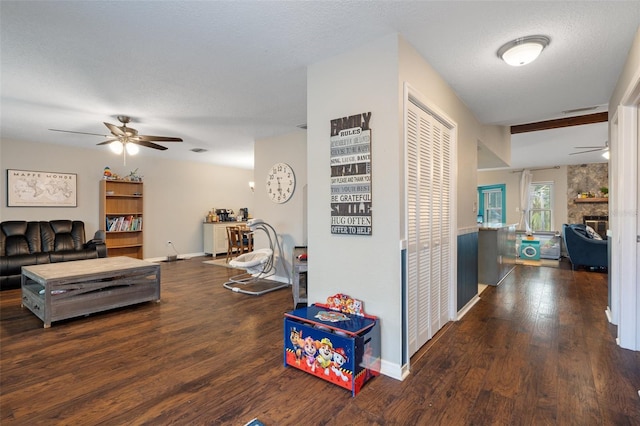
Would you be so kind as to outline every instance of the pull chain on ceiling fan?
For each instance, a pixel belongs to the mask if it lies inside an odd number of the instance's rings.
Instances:
[[[99,136],[104,137],[108,139],[96,145],[109,145],[112,150],[118,154],[122,153],[124,165],[126,165],[126,154],[135,155],[138,151],[138,146],[142,146],[159,150],[167,150],[167,147],[152,142],[183,142],[181,138],[174,137],[158,136],[140,135],[136,129],[126,126],[132,119],[128,116],[120,115],[116,118],[122,123],[122,127],[106,122],[102,123],[111,131],[111,136],[102,134],[64,130],[54,129],[48,129],[54,131],[79,134]]]

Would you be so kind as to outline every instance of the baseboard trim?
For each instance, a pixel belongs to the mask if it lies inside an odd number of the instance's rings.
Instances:
[[[612,318],[612,314],[608,306],[605,310],[605,314],[609,323],[614,324]]]
[[[398,380],[402,381],[408,375],[408,371],[404,368],[398,364],[389,362],[390,361],[381,360],[381,369],[380,373],[388,377]]]
[[[458,312],[456,320],[460,320],[465,314],[469,312],[469,311],[474,305],[480,301],[480,297],[476,294],[463,308],[459,311]]]

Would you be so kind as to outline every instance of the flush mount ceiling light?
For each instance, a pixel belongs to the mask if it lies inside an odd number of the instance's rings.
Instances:
[[[535,35],[519,38],[509,42],[504,45],[497,51],[497,55],[509,65],[514,66],[520,66],[525,65],[535,60],[546,46],[550,43],[550,39],[548,37],[541,35]]]

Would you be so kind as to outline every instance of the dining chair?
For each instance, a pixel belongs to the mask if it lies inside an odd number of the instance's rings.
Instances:
[[[251,231],[248,228],[244,229],[238,226],[227,226],[228,248],[226,262],[235,255],[238,255],[252,251],[253,247],[253,239]]]
[[[241,252],[246,253],[244,252],[249,252],[253,251],[253,236],[254,232],[245,225],[238,226],[240,244],[241,248]]]
[[[227,226],[226,229],[227,233],[228,247],[227,253],[226,262],[229,262],[230,258],[232,258],[234,254],[238,254],[239,250],[238,237],[238,232],[237,227],[233,226]]]

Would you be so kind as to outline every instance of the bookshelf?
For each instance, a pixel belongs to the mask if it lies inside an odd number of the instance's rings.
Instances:
[[[100,228],[106,232],[106,244],[109,257],[122,256],[143,259],[143,183],[139,182],[119,180],[101,180],[100,185]]]

